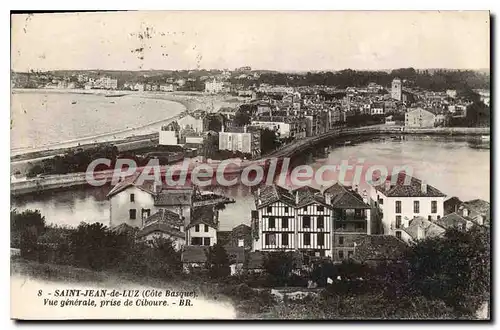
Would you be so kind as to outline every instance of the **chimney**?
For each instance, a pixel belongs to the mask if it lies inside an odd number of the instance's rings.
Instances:
[[[426,182],[422,180],[421,183],[421,192],[424,194],[428,193],[427,192],[427,184]]]
[[[326,193],[325,196],[325,200],[326,204],[331,205],[332,201],[332,195],[330,193]]]
[[[363,200],[364,203],[369,204],[369,202],[368,195],[366,190],[367,189],[363,190],[362,196]]]
[[[385,191],[386,191],[390,190],[391,186],[391,184],[390,180],[386,180],[385,183]]]
[[[153,184],[153,193],[156,194],[160,193],[162,189],[162,188],[161,184],[157,184],[156,181]]]
[[[224,132],[224,127],[225,129],[224,125],[225,127],[224,123],[222,123],[221,128],[221,132]]]
[[[425,235],[424,230],[419,224],[417,227],[417,240],[420,240],[425,238]]]
[[[247,133],[247,125],[244,125],[243,130],[244,133]]]

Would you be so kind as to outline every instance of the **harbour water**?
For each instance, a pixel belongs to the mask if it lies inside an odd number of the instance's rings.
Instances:
[[[366,137],[364,141],[352,141],[348,144],[331,143],[327,150],[319,148],[304,155],[299,161],[310,165],[314,168],[326,163],[339,164],[342,160],[353,159],[363,159],[367,164],[390,165],[407,165],[413,167],[413,175],[427,182],[449,196],[456,196],[463,200],[479,198],[490,201],[490,150],[486,148],[477,148],[465,137],[409,136]],[[46,192],[41,195],[25,196],[12,201],[12,207],[21,211],[27,209],[39,209],[49,223],[76,226],[80,221],[109,223],[109,206],[106,195],[111,188],[106,186],[101,188],[91,187],[83,187],[65,191]],[[222,192],[234,198],[236,203],[227,205],[225,210],[220,214],[221,230],[229,230],[242,223],[250,224],[250,212],[254,203],[249,188],[240,185],[231,187],[215,187],[214,191]]]

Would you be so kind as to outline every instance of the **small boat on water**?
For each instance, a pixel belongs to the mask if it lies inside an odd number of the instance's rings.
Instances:
[[[127,95],[123,93],[119,93],[121,94],[106,94],[105,97],[121,97]]]
[[[78,102],[76,101],[72,101],[71,104],[76,104]]]

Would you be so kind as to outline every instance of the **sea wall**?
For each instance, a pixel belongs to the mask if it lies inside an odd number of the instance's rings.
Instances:
[[[317,136],[312,137],[299,140],[263,157],[259,160],[254,160],[257,162],[267,158],[291,157],[300,153],[320,143],[336,138],[343,138],[351,136],[386,134],[404,134],[439,135],[458,136],[462,135],[479,136],[490,134],[490,128],[448,128],[410,129],[397,126],[378,126],[374,127],[367,127],[336,129]],[[31,179],[17,180],[11,182],[11,194],[15,196],[48,190],[65,188],[87,184],[85,173],[70,173],[72,174],[54,175],[39,177]],[[104,171],[97,174],[99,178],[105,178],[109,182],[111,178],[113,171]]]

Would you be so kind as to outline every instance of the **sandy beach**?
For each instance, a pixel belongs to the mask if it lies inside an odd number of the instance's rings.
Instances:
[[[169,101],[178,103],[183,105],[184,110],[169,117],[164,119],[135,127],[74,139],[44,145],[39,147],[29,148],[21,148],[11,149],[11,157],[22,155],[28,153],[33,153],[59,149],[76,147],[88,144],[110,142],[150,135],[158,132],[162,126],[181,117],[186,112],[191,112],[199,109],[211,112],[216,112],[222,107],[234,107],[244,102],[244,99],[226,95],[209,95],[198,92],[173,92],[169,93],[159,92],[114,91],[110,92],[99,90],[65,90],[49,89],[25,90],[15,89],[13,93],[33,92],[50,93],[87,94],[107,95],[111,94],[148,99],[156,99]]]

